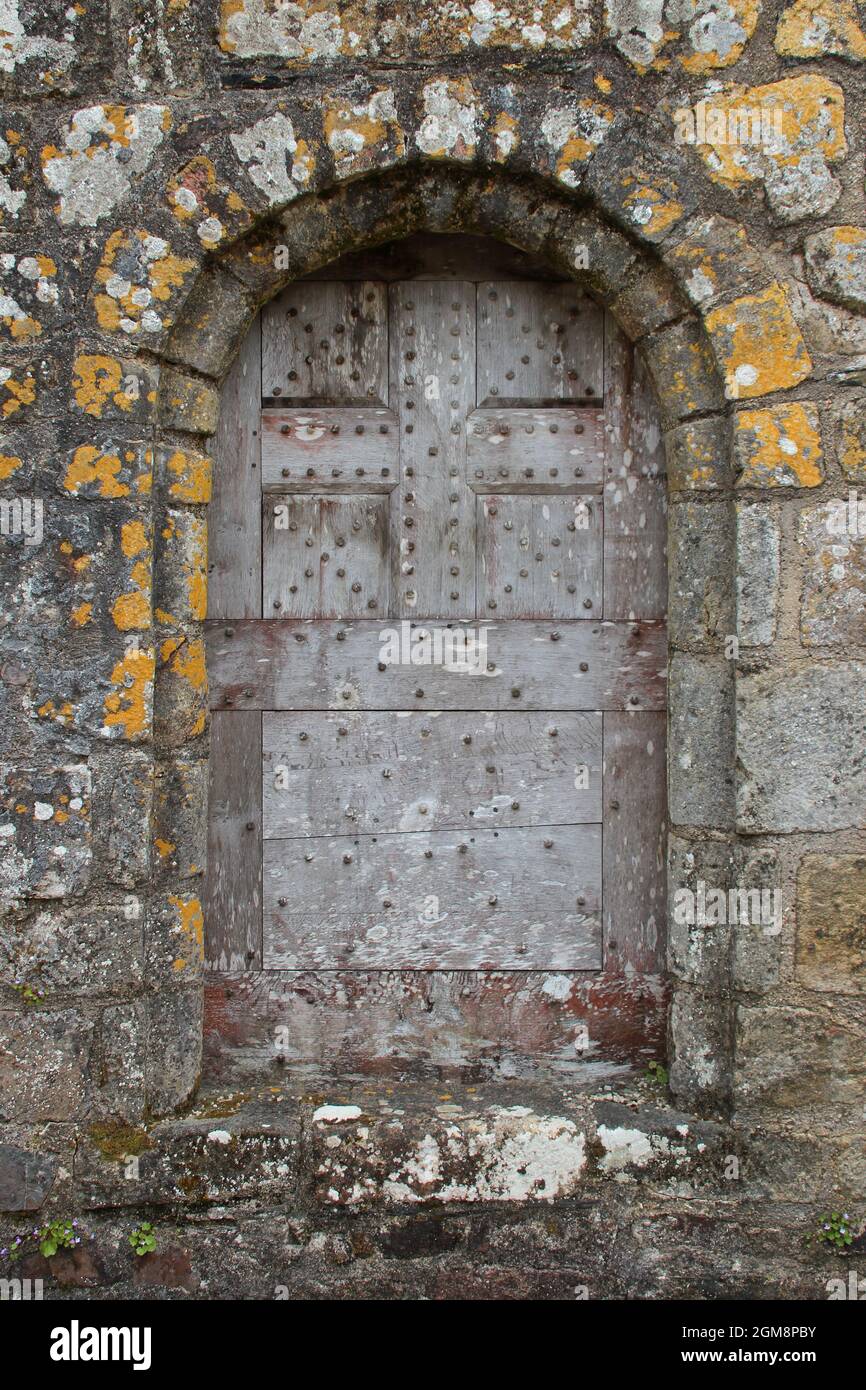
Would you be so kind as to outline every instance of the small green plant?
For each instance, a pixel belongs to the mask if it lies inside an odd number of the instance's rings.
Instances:
[[[156,1239],[151,1223],[143,1222],[134,1229],[128,1238],[134,1253],[139,1256],[154,1252],[156,1248]]]
[[[813,1237],[816,1242],[831,1245],[836,1251],[841,1253],[852,1244],[854,1237],[851,1231],[849,1213],[830,1212],[821,1216],[819,1226]]]
[[[661,1087],[666,1087],[668,1083],[668,1071],[661,1062],[653,1060],[648,1064],[647,1073],[647,1077]]]
[[[16,1237],[11,1246],[0,1250],[0,1255],[14,1263],[26,1254],[32,1242],[44,1257],[50,1258],[61,1249],[71,1249],[80,1244],[82,1236],[78,1221],[66,1219],[55,1219],[33,1229],[28,1235]]]
[[[44,991],[36,986],[32,985],[26,981],[20,979],[13,982],[12,988],[18,992],[25,1006],[30,1007],[34,1007],[41,1003],[44,997]]]

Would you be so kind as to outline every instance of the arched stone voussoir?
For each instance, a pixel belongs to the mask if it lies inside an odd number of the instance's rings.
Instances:
[[[224,375],[256,310],[293,280],[311,273],[348,252],[365,249],[421,231],[494,236],[541,258],[566,278],[573,279],[609,306],[629,338],[642,341],[648,360],[660,357],[654,376],[662,393],[666,426],[725,404],[717,365],[681,282],[691,269],[688,263],[663,265],[654,246],[641,245],[554,180],[513,175],[501,169],[473,169],[435,161],[421,162],[356,179],[292,201],[281,213],[220,252],[201,273],[178,318],[163,356],[168,363],[217,380]],[[165,379],[176,395],[177,373],[174,369]],[[182,429],[175,410],[162,415]]]

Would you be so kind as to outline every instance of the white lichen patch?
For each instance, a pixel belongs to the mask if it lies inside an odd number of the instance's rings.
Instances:
[[[172,122],[168,107],[152,105],[133,107],[95,105],[75,112],[64,130],[61,148],[48,145],[41,154],[43,176],[49,188],[60,195],[56,210],[62,225],[93,226],[109,215],[130,191],[134,179],[145,171]]]
[[[352,1105],[326,1105],[318,1108],[313,1115],[314,1122],[327,1123],[341,1123],[350,1121],[360,1118],[362,1112],[358,1106]]]
[[[313,163],[305,142],[296,140],[293,122],[282,113],[276,112],[230,138],[234,150],[252,183],[265,194],[272,207],[292,201],[308,184],[313,172]]]
[[[425,85],[422,95],[424,115],[416,137],[417,146],[423,153],[433,156],[468,160],[474,156],[478,136],[479,112],[471,84],[465,80],[437,79]]]
[[[644,1168],[657,1157],[667,1154],[670,1148],[668,1140],[663,1136],[652,1136],[642,1130],[620,1126],[609,1128],[603,1124],[598,1126],[597,1133],[605,1151],[599,1162],[599,1168],[605,1172],[620,1174],[629,1168]]]

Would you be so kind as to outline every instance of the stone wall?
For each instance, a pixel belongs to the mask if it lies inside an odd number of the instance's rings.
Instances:
[[[534,1193],[425,1170],[423,1144],[438,1100],[407,1082],[405,1154],[425,1200],[446,1213],[478,1201],[507,1224],[502,1204],[565,1203],[564,1230],[585,1199],[602,1230],[640,1230],[647,1199],[707,1232],[693,1294],[729,1277],[732,1248],[712,1234],[735,1209],[734,1255],[746,1258],[754,1204],[774,1203],[762,1288],[784,1293],[823,1286],[801,1239],[825,1208],[848,1206],[855,1226],[866,1217],[866,935],[865,504],[866,241],[861,90],[866,18],[852,0],[500,3],[275,4],[273,0],[62,3],[17,0],[0,38],[4,108],[0,139],[2,654],[0,929],[0,1210],[65,1215],[93,1209],[109,1234],[126,1208],[156,1209],[160,1190],[113,1180],[136,1145],[164,1157],[173,1203],[185,1191],[193,1229],[203,1209],[252,1198],[293,1215],[314,1257],[317,1144],[299,1139],[297,1186],[259,1186],[273,1158],[238,1146],[236,1178],[226,1185],[205,1138],[192,1184],[158,1120],[191,1103],[199,1078],[207,711],[202,621],[206,610],[206,509],[220,382],[258,306],[290,279],[347,251],[422,229],[492,233],[540,256],[605,300],[646,358],[659,394],[670,476],[670,877],[672,893],[700,885],[779,891],[782,908],[772,925],[670,923],[671,1073],[676,1122],[644,1116],[645,1095],[610,1094],[598,1102],[632,1110],[638,1151],[662,1152],[672,1124],[721,1126],[706,1184],[692,1170],[606,1164],[598,1117],[572,1095],[534,1099],[509,1139],[498,1112],[519,1099],[488,1096],[478,1131],[542,1154],[541,1173],[579,1134],[589,1159]],[[391,1153],[358,1104],[364,1173]],[[289,1088],[283,1100],[302,1136],[319,1126]],[[543,1270],[573,1269],[575,1249],[550,1245]],[[359,1176],[364,1210],[395,1198]],[[654,1268],[674,1258],[653,1217]],[[469,1239],[454,1268],[482,1267]],[[97,1280],[125,1280],[106,1253]],[[665,1297],[664,1278],[630,1287]],[[624,1288],[598,1274],[595,1297]],[[338,1081],[320,1103],[348,1101]]]

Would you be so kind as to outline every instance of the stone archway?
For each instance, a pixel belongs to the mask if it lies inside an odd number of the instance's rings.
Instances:
[[[195,882],[202,866],[207,755],[206,678],[202,629],[205,590],[203,506],[209,498],[207,439],[218,419],[218,387],[257,308],[286,284],[350,250],[370,247],[419,230],[488,234],[530,252],[604,301],[643,356],[657,391],[665,437],[670,497],[670,714],[669,749],[670,857],[679,875],[698,874],[705,859],[713,865],[713,882],[726,882],[734,867],[734,664],[724,646],[733,631],[734,518],[725,393],[712,346],[723,332],[717,319],[713,341],[671,270],[592,211],[575,205],[563,192],[503,174],[478,175],[440,164],[368,177],[292,204],[276,222],[217,255],[199,276],[163,353],[159,394],[159,487],[156,497],[155,555],[156,663],[154,703],[157,785],[153,840],[169,847],[167,873],[148,909],[149,956],[159,974],[151,979],[151,1029],[159,1033],[161,1054],[175,1054],[174,1084],[153,1094],[152,1109],[168,1110],[184,1101],[197,1083],[201,1023],[201,913]],[[731,1068],[729,989],[724,970],[696,964],[685,942],[671,941],[674,994],[672,1014],[672,1084],[679,1099],[694,1104],[724,1101]],[[679,258],[680,279],[712,251],[699,247]]]

